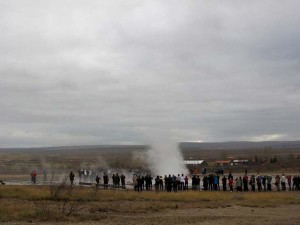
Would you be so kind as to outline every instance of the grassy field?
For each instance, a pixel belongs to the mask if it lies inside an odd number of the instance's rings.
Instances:
[[[246,210],[245,215],[241,213],[240,218],[248,219],[247,214],[258,210],[261,212],[278,211],[277,216],[282,212],[284,217],[287,214],[281,209],[297,210],[299,213],[300,205],[300,192],[270,192],[252,193],[208,192],[193,192],[193,191],[173,193],[159,192],[161,193],[149,192],[137,193],[131,190],[122,191],[120,190],[98,190],[94,188],[85,188],[65,186],[61,187],[55,186],[0,186],[0,223],[9,225],[12,221],[21,224],[26,223],[52,223],[59,222],[72,223],[77,222],[88,224],[92,221],[97,221],[97,224],[120,224],[125,218],[130,221],[137,218],[144,219],[142,224],[152,224],[153,218],[157,222],[159,221],[164,224],[181,224],[186,224],[192,221],[196,224],[198,223],[196,217],[203,221],[214,221],[214,214],[217,213],[219,219],[228,216],[227,211],[234,214],[242,212]],[[174,222],[170,217],[175,214],[177,218],[179,213],[185,219],[179,223]],[[271,218],[265,222],[273,221]]]

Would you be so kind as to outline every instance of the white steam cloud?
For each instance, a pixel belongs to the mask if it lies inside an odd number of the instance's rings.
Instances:
[[[154,134],[151,139],[151,143],[153,143],[150,148],[147,152],[147,161],[148,165],[152,172],[152,176],[161,175],[159,176],[168,175],[187,174],[188,170],[184,164],[184,161],[181,153],[179,150],[178,145],[176,141],[170,139],[170,135],[166,132],[159,131]]]

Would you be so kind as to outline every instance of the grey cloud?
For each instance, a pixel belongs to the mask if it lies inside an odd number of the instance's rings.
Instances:
[[[157,132],[171,136],[166,138],[176,141],[194,140],[211,141],[236,140],[256,140],[267,138],[291,140],[299,138],[298,123],[300,77],[298,73],[300,66],[299,55],[300,41],[298,1],[279,2],[269,1],[236,2],[204,1],[177,2],[171,1],[85,1],[13,1],[0,1],[0,104],[0,119],[2,126],[0,130],[0,146],[36,146],[74,144],[148,143]]]

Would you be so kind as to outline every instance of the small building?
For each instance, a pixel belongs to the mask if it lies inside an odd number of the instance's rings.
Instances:
[[[199,174],[203,168],[204,167],[208,164],[203,160],[184,160],[184,163],[188,169],[191,175],[192,174]]]
[[[231,164],[231,165],[236,166],[244,166],[249,165],[250,161],[251,160],[247,160],[246,159],[242,160],[233,160]]]
[[[227,166],[231,165],[231,161],[229,160],[217,160],[219,161],[215,161],[214,164],[217,166]]]
[[[184,160],[184,164],[186,165],[190,165],[195,166],[202,165],[204,162],[204,160]]]

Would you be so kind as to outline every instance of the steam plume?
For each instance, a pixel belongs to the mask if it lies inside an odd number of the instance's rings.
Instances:
[[[153,143],[147,153],[147,161],[150,168],[153,176],[160,175],[167,175],[171,174],[172,175],[182,174],[187,174],[188,171],[184,164],[182,156],[177,145],[176,141],[170,139],[169,132],[160,131],[155,133],[151,139],[151,143]]]

